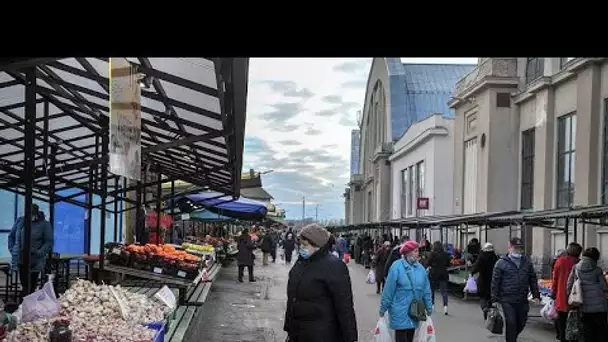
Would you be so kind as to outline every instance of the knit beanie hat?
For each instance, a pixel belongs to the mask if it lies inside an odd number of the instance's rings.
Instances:
[[[330,237],[330,233],[326,229],[321,226],[317,224],[309,224],[302,229],[299,235],[300,238],[303,238],[310,242],[313,246],[317,247],[321,247],[327,244]]]
[[[485,243],[482,249],[482,251],[489,252],[494,251],[494,247],[492,243],[488,242],[486,243]]]
[[[419,244],[415,241],[411,240],[409,241],[408,241],[403,244],[402,245],[400,249],[400,254],[405,255],[413,251],[419,247]]]

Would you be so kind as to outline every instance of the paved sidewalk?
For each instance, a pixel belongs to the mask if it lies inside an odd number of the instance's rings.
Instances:
[[[286,298],[286,287],[290,266],[277,259],[277,263],[266,266],[256,265],[254,272],[257,282],[253,283],[247,282],[247,271],[245,270],[245,283],[237,283],[237,267],[235,262],[223,268],[213,284],[211,291],[199,315],[192,322],[192,326],[189,330],[186,342],[204,341],[209,342],[224,342],[229,341],[250,342],[284,342],[287,336],[283,331],[283,326]],[[257,255],[256,262],[261,264],[261,255]]]

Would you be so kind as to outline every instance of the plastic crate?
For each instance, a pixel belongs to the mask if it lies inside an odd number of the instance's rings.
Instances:
[[[152,341],[153,342],[164,342],[165,334],[165,324],[161,322],[152,322],[154,323],[150,323],[146,324],[147,327],[156,330],[157,332],[155,336]]]

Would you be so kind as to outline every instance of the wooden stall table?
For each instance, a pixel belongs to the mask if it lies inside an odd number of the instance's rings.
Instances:
[[[193,280],[184,279],[172,276],[165,275],[143,270],[139,270],[132,268],[123,266],[111,265],[106,261],[104,264],[104,271],[112,272],[118,274],[121,278],[119,282],[123,280],[125,276],[130,276],[138,278],[146,279],[172,287],[176,287],[178,290],[178,300],[181,305],[200,305],[203,303],[192,303],[187,301],[187,292],[190,287],[198,285],[201,281],[203,273],[199,272],[198,276]],[[97,262],[92,266],[98,270],[99,268],[99,263]]]

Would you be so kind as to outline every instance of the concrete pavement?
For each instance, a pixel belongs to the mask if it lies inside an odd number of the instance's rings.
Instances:
[[[206,303],[192,323],[186,341],[197,341],[220,342],[230,341],[283,342],[286,336],[282,329],[283,325],[286,299],[286,286],[290,265],[286,265],[283,261],[277,259],[277,263],[265,267],[260,265],[255,266],[256,283],[237,283],[237,265],[230,265],[222,269],[220,274],[214,283]],[[444,316],[442,312],[432,315],[436,328],[438,341],[470,342],[504,341],[504,336],[491,335],[484,329],[480,308],[475,300],[464,301],[450,296],[449,301],[450,316]],[[352,262],[348,266],[350,271],[359,333],[359,341],[373,341],[373,331],[377,322],[380,296],[375,293],[376,286],[364,283],[368,270]],[[553,342],[555,335],[550,325],[537,318],[531,318],[519,342]],[[255,260],[261,264],[261,256]]]
[[[255,265],[254,274],[258,282],[252,283],[247,282],[247,270],[245,270],[245,283],[237,283],[237,267],[235,263],[221,269],[219,276],[214,282],[204,307],[199,311],[199,315],[193,320],[185,342],[192,342],[204,341],[209,342],[284,342],[287,336],[283,331],[283,324],[286,301],[286,287],[290,266],[278,259],[276,264],[271,264],[267,266]],[[261,255],[257,254],[256,263],[261,264]]]

